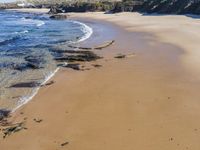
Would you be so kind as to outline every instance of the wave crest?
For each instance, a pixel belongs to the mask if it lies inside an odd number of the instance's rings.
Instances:
[[[41,20],[33,19],[27,19],[23,17],[22,19],[21,17],[21,20],[19,24],[23,24],[24,26],[24,24],[31,25],[37,25],[35,26],[39,27],[45,24],[45,22]]]
[[[84,36],[77,41],[75,42],[81,42],[88,39],[89,37],[90,39],[90,37],[93,33],[93,29],[87,25],[81,22],[77,21],[72,21],[72,22],[80,25],[83,27],[81,29],[84,34]]]

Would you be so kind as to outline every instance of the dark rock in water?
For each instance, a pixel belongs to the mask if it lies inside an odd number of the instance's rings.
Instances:
[[[97,55],[91,52],[91,53],[86,54],[72,55],[64,56],[59,58],[55,58],[55,60],[60,62],[65,61],[69,62],[82,61],[82,62],[86,61],[90,62],[88,61],[94,61],[98,59],[100,59],[103,57],[100,57]]]
[[[15,84],[10,86],[10,88],[32,88],[40,86],[40,83],[33,81],[31,82],[24,82]]]
[[[57,7],[51,7],[49,12],[47,13],[50,14],[54,14],[63,13],[63,10]]]
[[[43,68],[39,65],[41,64],[33,63],[27,63],[27,67],[34,69],[38,69]]]
[[[74,69],[72,70],[82,70],[80,68],[80,64],[75,63],[77,64],[72,63],[70,64],[68,64],[63,67]]]
[[[90,51],[83,50],[85,51],[81,50],[63,50],[55,49],[51,49],[52,52],[60,53],[64,53],[75,54],[89,54],[92,52]]]
[[[26,62],[27,61],[28,62],[27,65],[27,67],[34,69],[38,69],[42,68],[42,64],[46,63],[45,62],[45,61],[42,56],[28,56],[24,58]]]
[[[17,64],[13,66],[13,69],[20,71],[23,71],[28,69],[27,64],[25,63],[20,63],[22,64]]]
[[[67,19],[68,17],[68,15],[64,14],[56,14],[58,15],[53,15],[49,17],[52,19],[59,19],[57,20],[63,19]]]
[[[28,56],[24,58],[25,60],[25,61],[33,63],[41,63],[45,62],[42,56]]]
[[[31,19],[31,17],[27,17],[29,16],[25,17],[25,19]]]
[[[8,68],[13,68],[14,65],[16,65],[12,62],[2,62],[1,64],[0,62],[0,67],[1,69]]]
[[[0,121],[4,119],[5,118],[9,117],[9,116],[11,112],[10,110],[5,109],[1,109],[0,112]]]
[[[68,45],[68,47],[72,48],[76,48],[86,50],[91,50],[93,48],[89,47],[79,47],[71,45]]]
[[[41,64],[33,63],[27,62],[29,63],[23,63],[14,65],[13,68],[14,69],[20,71],[24,71],[28,69],[38,69],[43,68],[39,65]]]

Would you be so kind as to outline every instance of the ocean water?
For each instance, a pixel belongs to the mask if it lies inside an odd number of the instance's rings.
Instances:
[[[53,76],[58,69],[58,65],[54,60],[54,58],[60,55],[51,50],[60,48],[61,49],[64,50],[68,48],[67,45],[71,43],[77,43],[83,41],[89,37],[92,33],[92,29],[86,25],[82,23],[76,21],[66,20],[55,20],[49,19],[49,16],[44,14],[36,14],[24,13],[9,11],[0,11],[0,109],[8,109],[15,110],[21,106],[26,103],[36,94],[39,89],[39,85],[44,84],[49,78]]]

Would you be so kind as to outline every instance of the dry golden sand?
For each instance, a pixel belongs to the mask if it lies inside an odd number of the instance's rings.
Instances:
[[[198,73],[197,69],[193,70],[193,63],[199,65],[198,61],[190,62],[185,58],[194,57],[192,54],[196,54],[196,48],[192,40],[188,41],[186,40],[190,34],[188,30],[183,33],[178,30],[183,30],[187,23],[192,25],[190,31],[196,33],[191,38],[197,37],[198,29],[193,27],[198,21],[181,16],[163,16],[163,20],[160,16],[141,16],[137,14],[124,13],[115,15],[105,15],[101,13],[88,13],[84,14],[70,14],[75,17],[87,18],[90,22],[96,22],[94,19],[106,20],[120,25],[121,27],[112,26],[118,31],[115,38],[116,43],[108,48],[97,52],[105,58],[91,64],[101,64],[102,68],[94,68],[89,64],[85,64],[92,70],[80,71],[75,71],[67,69],[63,69],[52,79],[56,82],[52,85],[42,88],[37,96],[29,103],[15,113],[13,117],[13,121],[20,121],[26,118],[26,126],[28,130],[21,131],[10,136],[3,140],[0,140],[0,148],[3,150],[58,150],[63,149],[80,150],[132,150],[136,149],[147,150],[200,150],[200,145],[199,141],[200,137],[200,110]],[[135,52],[135,57],[123,59],[114,59],[113,57],[119,53],[128,54]],[[43,119],[42,123],[36,123],[33,118]],[[176,27],[175,23],[182,23],[184,27]],[[131,32],[133,31],[143,31],[151,34]],[[167,28],[163,27],[161,21],[165,21]],[[70,142],[64,146],[59,145],[66,142]],[[183,39],[185,39],[182,44],[178,43]],[[176,40],[170,40],[169,36]]]
[[[200,34],[200,27],[199,29],[200,21],[200,17],[198,16],[193,16],[189,17],[182,15],[143,15],[139,13],[129,13],[109,14],[105,14],[100,12],[98,13],[85,13],[87,14],[81,13],[72,13],[71,16],[76,17],[87,17],[95,19],[101,19],[112,22],[121,26],[125,28],[126,30],[131,31],[135,31],[153,33],[156,38],[159,41],[176,45],[184,50],[186,54],[181,56],[181,60],[185,67],[194,73],[193,75],[198,78],[199,78],[200,69],[199,70],[200,58],[199,60],[200,53],[199,48]]]

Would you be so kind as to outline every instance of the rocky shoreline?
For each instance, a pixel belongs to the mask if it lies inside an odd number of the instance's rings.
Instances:
[[[123,0],[121,1],[107,1],[87,2],[74,2],[72,3],[70,2],[50,4],[46,3],[42,4],[34,4],[34,8],[46,8],[50,9],[49,13],[52,14],[62,13],[77,12],[105,12],[109,13],[130,12],[135,12],[148,13],[169,14],[194,14],[199,15],[200,13],[200,2],[199,0],[195,1],[191,0],[175,0],[177,1],[171,0],[164,1],[156,0]],[[0,4],[0,9],[6,9],[21,8],[15,3],[11,3],[7,4]]]

